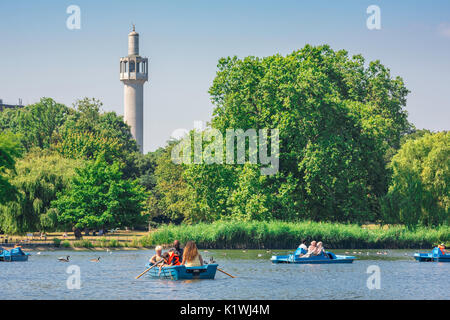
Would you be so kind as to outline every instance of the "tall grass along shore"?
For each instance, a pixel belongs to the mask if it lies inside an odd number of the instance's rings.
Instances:
[[[284,222],[278,221],[264,222],[220,221],[209,224],[201,223],[193,225],[171,225],[163,226],[140,239],[141,245],[147,247],[163,244],[171,244],[176,238],[183,243],[189,240],[195,240],[199,247],[213,249],[239,249],[243,248],[252,249],[270,248],[275,249],[291,249],[296,247],[302,239],[309,241],[313,240],[322,241],[327,248],[395,249],[418,248],[430,248],[438,243],[450,241],[450,226],[441,226],[437,228],[427,228],[421,227],[414,229],[409,229],[403,226],[391,226],[387,227],[371,226],[362,227],[354,224],[323,223],[311,222]]]

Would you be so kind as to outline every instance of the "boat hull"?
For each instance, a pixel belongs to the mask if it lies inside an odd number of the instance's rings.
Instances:
[[[333,264],[352,263],[356,258],[352,256],[336,255],[327,251],[327,255],[313,256],[305,258],[302,258],[293,254],[281,256],[272,256],[271,262],[275,264],[283,263],[300,264]]]
[[[201,279],[214,279],[218,264],[209,264],[204,266],[196,267],[174,266],[160,268],[159,267],[155,267],[148,271],[147,273],[150,277],[154,278],[172,280],[178,280]],[[145,267],[149,268],[150,264]]]
[[[0,254],[0,261],[7,262],[21,262],[28,261],[29,253],[27,253],[23,252],[21,248],[13,248],[15,249],[7,250],[3,249]]]
[[[419,261],[420,262],[450,262],[450,256],[449,254],[443,255],[435,255],[432,253],[415,253],[414,256],[415,260]]]

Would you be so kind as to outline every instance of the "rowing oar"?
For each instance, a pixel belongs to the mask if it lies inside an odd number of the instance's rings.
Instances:
[[[147,269],[135,278],[138,279],[143,275],[149,271],[151,269],[156,266],[160,263],[164,261],[164,259],[163,259],[159,261]]]
[[[219,268],[217,268],[217,270],[231,277],[231,278],[235,278],[235,276],[233,276],[230,274],[226,272]]]

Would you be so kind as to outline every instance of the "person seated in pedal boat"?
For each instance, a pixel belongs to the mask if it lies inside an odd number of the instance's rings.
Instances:
[[[438,245],[438,248],[442,255],[446,255],[446,251],[444,243],[440,243],[442,244]]]
[[[201,266],[203,265],[203,261],[202,257],[199,253],[196,245],[194,241],[188,241],[185,246],[182,261],[182,265],[189,267]]]
[[[304,240],[303,239],[301,243],[295,252],[294,255],[300,257],[307,253],[308,249],[306,245],[306,241]]]
[[[322,255],[326,255],[325,248],[324,250],[323,244],[320,240],[317,244],[317,246],[314,251],[313,254],[313,255],[317,256]]]
[[[162,259],[163,259],[162,252],[162,246],[158,245],[155,249],[156,254],[152,256],[150,260],[149,261],[152,265],[156,263]]]
[[[309,247],[308,246],[308,250],[307,253],[302,256],[301,258],[308,258],[312,255],[313,255],[316,249],[316,243],[317,243],[316,241],[312,241]]]

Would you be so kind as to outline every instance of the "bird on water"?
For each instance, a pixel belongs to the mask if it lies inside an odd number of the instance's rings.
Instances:
[[[58,261],[63,262],[69,262],[69,260],[70,256],[65,257],[67,258],[61,257],[60,258],[59,256]]]

